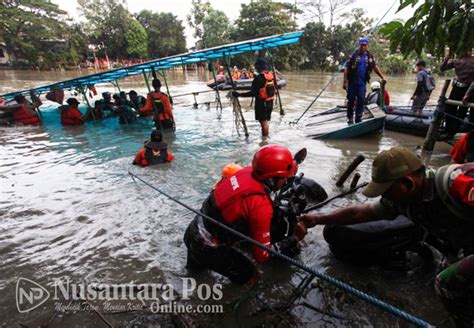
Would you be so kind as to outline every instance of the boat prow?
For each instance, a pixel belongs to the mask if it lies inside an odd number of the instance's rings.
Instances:
[[[353,138],[376,132],[380,132],[384,129],[384,124],[386,113],[375,104],[369,104],[364,109],[364,113],[362,122],[348,125],[347,120],[347,107],[339,106],[314,115],[309,118],[309,122],[306,124],[305,128],[310,137],[314,139],[340,139]]]

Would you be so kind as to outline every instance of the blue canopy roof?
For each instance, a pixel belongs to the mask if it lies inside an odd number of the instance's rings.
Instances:
[[[40,93],[47,92],[53,89],[70,89],[83,86],[114,81],[130,76],[141,74],[145,72],[149,72],[153,69],[158,70],[163,70],[182,65],[196,63],[239,54],[251,51],[255,51],[297,43],[302,35],[302,31],[283,34],[265,37],[239,42],[207,49],[171,56],[117,69],[110,70],[100,73],[85,76],[31,89],[14,92],[1,95],[4,99],[10,99],[19,94],[28,95],[32,89],[36,93]]]

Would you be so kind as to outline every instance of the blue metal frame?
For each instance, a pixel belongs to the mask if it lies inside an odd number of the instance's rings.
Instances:
[[[182,65],[196,63],[239,54],[251,51],[257,51],[291,44],[299,42],[303,32],[300,31],[254,39],[187,53],[172,56],[154,60],[122,68],[110,70],[100,73],[84,76],[78,78],[67,80],[44,86],[37,87],[32,89],[18,91],[1,95],[5,99],[10,99],[19,94],[28,95],[32,90],[36,93],[42,93],[47,92],[53,89],[71,89],[87,85],[94,85],[98,83],[104,83],[113,81],[127,77],[142,74],[144,71],[149,73],[153,67],[156,70],[163,70]]]

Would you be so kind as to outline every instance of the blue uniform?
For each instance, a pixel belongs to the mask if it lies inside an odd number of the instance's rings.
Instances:
[[[367,69],[375,67],[375,61],[368,63],[369,57],[367,53],[362,53],[357,55],[358,62],[357,63],[354,72],[356,74],[351,74],[349,77],[347,95],[348,103],[347,112],[347,116],[350,121],[352,121],[354,116],[354,104],[357,100],[356,107],[355,122],[357,123],[362,120],[363,110],[366,92],[366,86],[368,73]],[[350,70],[353,62],[350,60],[346,62],[345,67],[348,67]]]

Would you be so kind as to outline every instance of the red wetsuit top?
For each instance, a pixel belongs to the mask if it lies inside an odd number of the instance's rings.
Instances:
[[[82,115],[78,108],[69,105],[67,106],[62,106],[61,111],[61,123],[68,126],[75,125],[80,125],[84,123],[84,120]]]
[[[474,132],[469,132],[464,134],[452,148],[449,153],[452,157],[452,161],[456,163],[461,164],[474,161]]]
[[[27,125],[39,125],[41,122],[37,114],[33,109],[32,106],[23,103],[20,108],[13,110],[13,117],[14,123],[22,124]]]
[[[233,228],[248,235],[253,239],[271,248],[270,228],[273,212],[273,207],[271,199],[263,184],[255,179],[252,174],[252,167],[246,167],[230,177],[222,179],[215,188],[203,205],[203,212]],[[231,243],[235,241],[235,237],[230,235],[221,229],[216,229],[216,226],[206,221],[204,221],[206,228],[218,242]],[[270,260],[271,254],[254,245],[252,251],[257,262],[262,263]]]

